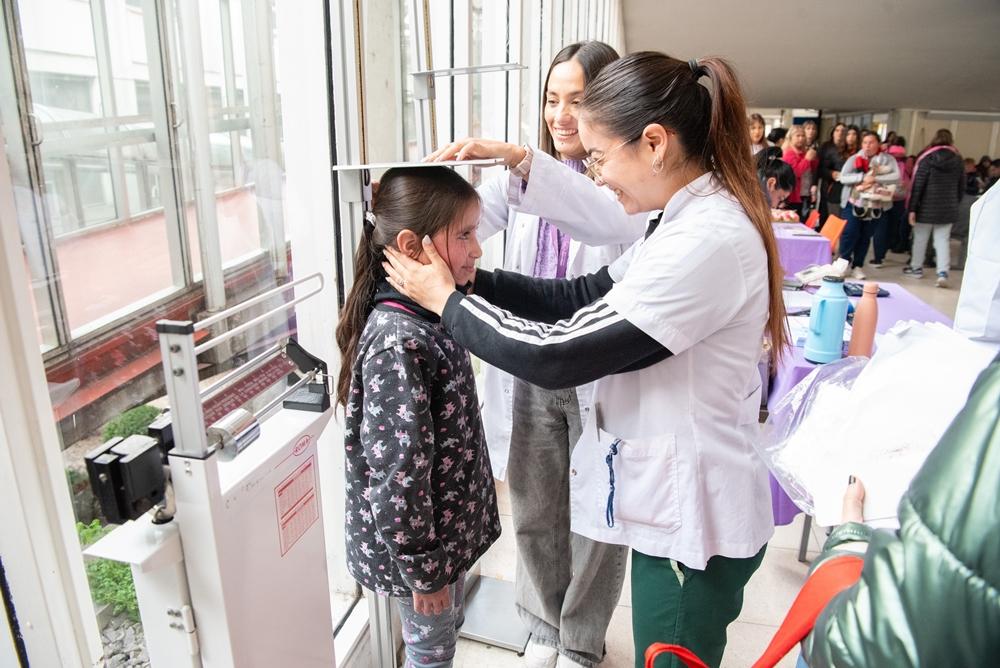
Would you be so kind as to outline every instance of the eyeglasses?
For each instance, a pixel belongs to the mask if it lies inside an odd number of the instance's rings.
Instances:
[[[631,143],[636,140],[626,140],[606,152],[603,152],[599,157],[587,156],[582,161],[589,172],[595,177],[599,176],[603,165],[609,156],[621,148]]]

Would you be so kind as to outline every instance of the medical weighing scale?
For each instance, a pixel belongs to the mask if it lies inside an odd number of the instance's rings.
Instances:
[[[511,650],[520,654],[524,652],[530,634],[521,622],[516,608],[514,583],[480,575],[477,564],[468,573],[465,584],[465,620],[458,635],[483,643]],[[360,203],[365,212],[371,211],[372,203],[372,171],[394,168],[457,167],[485,167],[503,165],[503,159],[477,159],[456,161],[380,163],[356,165],[339,165],[332,168],[340,178],[340,196],[343,201]],[[393,617],[389,598],[371,593],[368,597],[372,628],[383,630],[378,634],[373,633],[372,643],[384,645],[376,650],[378,668],[394,668],[394,649],[391,645]]]
[[[199,384],[197,356],[321,292],[323,277],[318,273],[269,291],[199,322],[159,321],[157,326],[170,411],[152,424],[148,435],[111,440],[86,456],[92,483],[107,514],[125,523],[85,550],[85,555],[130,563],[152,668],[286,666],[328,668],[334,666],[333,635],[316,451],[317,439],[332,416],[327,364],[304,351],[291,337],[281,341],[204,389]],[[286,299],[284,293],[311,281],[319,287],[200,343],[198,334],[270,299]],[[280,383],[285,389],[254,413],[247,409],[249,402]],[[166,491],[165,467],[174,493]]]

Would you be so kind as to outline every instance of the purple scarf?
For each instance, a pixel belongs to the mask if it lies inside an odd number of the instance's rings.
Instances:
[[[540,217],[536,246],[536,257],[532,276],[539,278],[565,278],[568,264],[569,250],[571,238]],[[564,159],[562,162],[579,173],[584,173],[585,167],[581,160]]]

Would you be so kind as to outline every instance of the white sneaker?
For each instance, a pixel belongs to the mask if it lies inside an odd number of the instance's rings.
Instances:
[[[936,281],[936,287],[943,288],[949,288],[948,279],[948,275],[944,272],[939,272]]]
[[[524,656],[524,665],[528,668],[556,668],[557,657],[559,657],[557,648],[544,645],[538,643],[532,639],[528,643],[525,649]]]
[[[860,267],[855,267],[852,273],[852,278],[856,280],[865,280],[866,276]]]
[[[565,655],[559,654],[557,663],[555,668],[585,668],[584,664],[579,663],[574,661]]]

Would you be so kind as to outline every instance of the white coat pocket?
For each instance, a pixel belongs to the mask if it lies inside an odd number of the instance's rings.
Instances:
[[[613,489],[611,471],[607,475],[608,509],[606,520],[609,525],[620,522],[645,525],[669,532],[678,529],[681,523],[678,489],[678,472],[675,435],[671,433],[639,438],[621,439],[601,430],[600,442],[607,450],[613,472]]]

